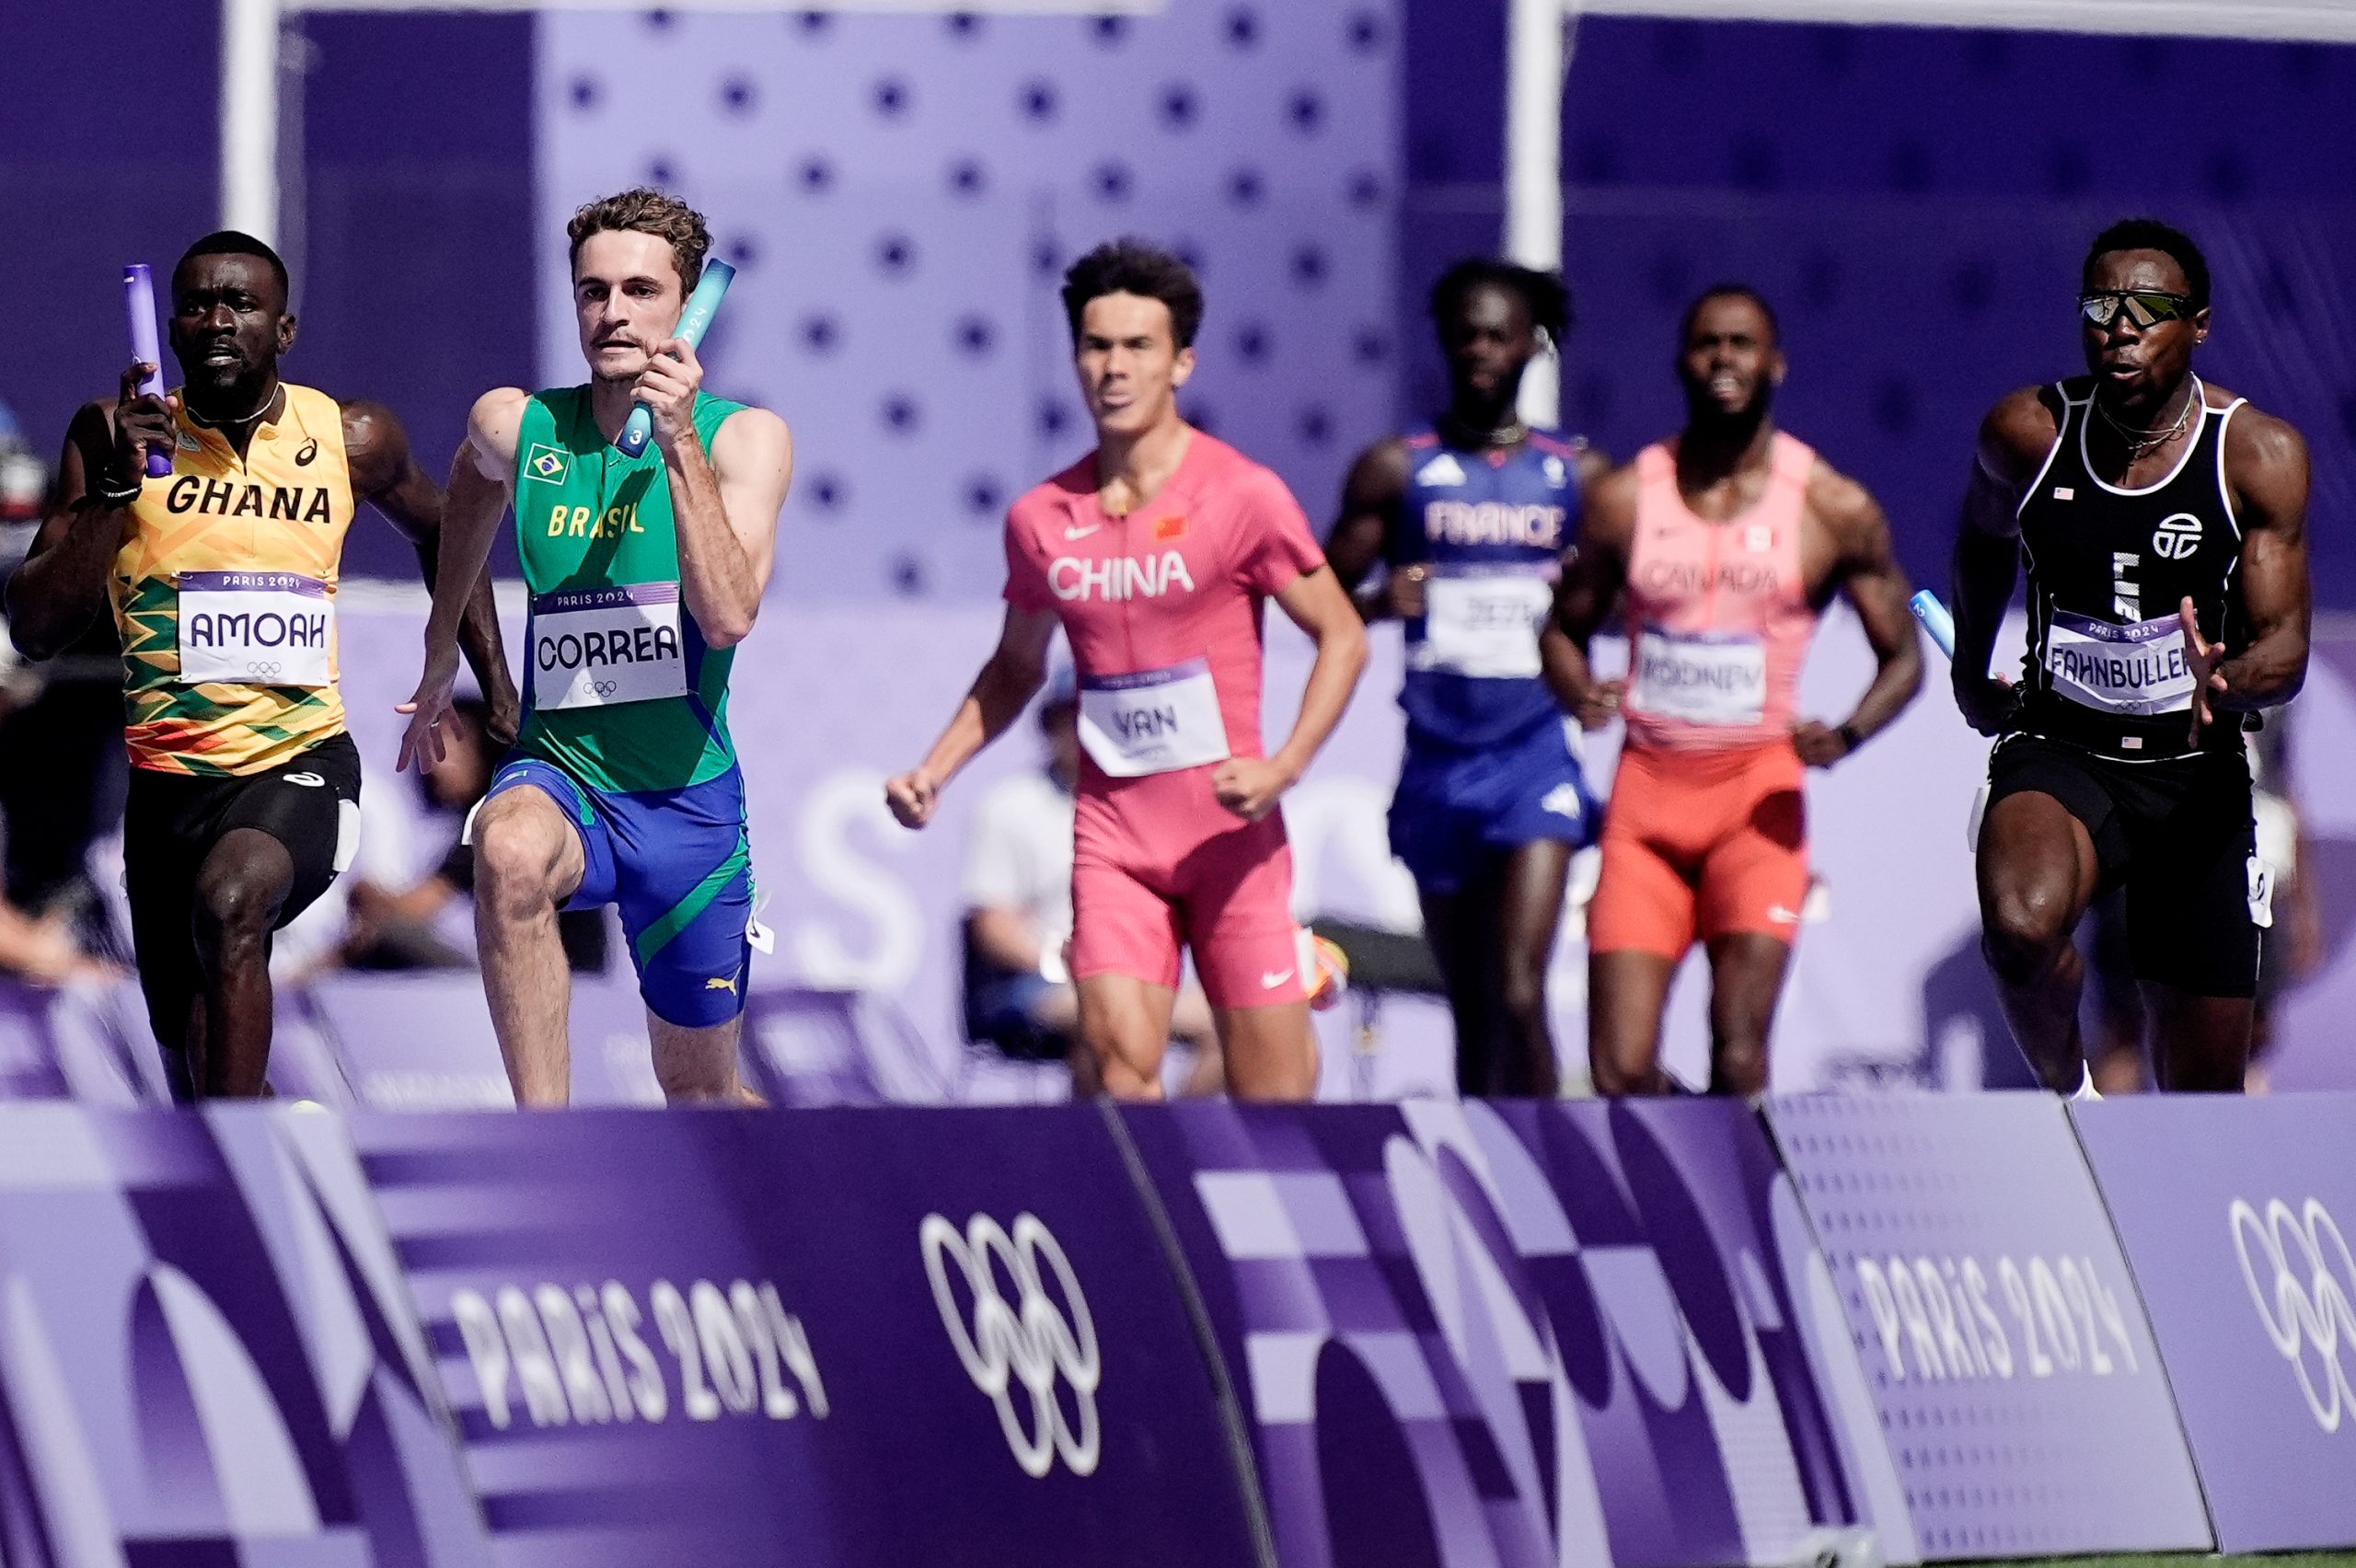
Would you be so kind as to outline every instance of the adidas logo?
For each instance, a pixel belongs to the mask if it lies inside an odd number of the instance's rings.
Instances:
[[[1542,798],[1540,803],[1542,810],[1575,819],[1583,816],[1583,806],[1576,788],[1568,782],[1556,786]]]
[[[1465,481],[1465,475],[1461,466],[1451,454],[1442,453],[1423,467],[1416,474],[1417,482],[1435,488],[1461,486]]]

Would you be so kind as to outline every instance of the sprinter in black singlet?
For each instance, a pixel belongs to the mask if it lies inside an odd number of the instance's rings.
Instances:
[[[2304,532],[2309,462],[2294,429],[2192,374],[2193,351],[2210,332],[2209,269],[2191,239],[2165,225],[2139,218],[2105,230],[2085,260],[2079,311],[2088,375],[2011,394],[1984,421],[1955,559],[1955,695],[1967,720],[1996,739],[1976,857],[1984,946],[2015,1033],[2032,1066],[2056,1093],[2089,1092],[2077,1023],[2084,965],[2071,935],[2092,898],[2123,886],[2131,963],[2146,999],[2155,1079],[2162,1089],[2236,1091],[2242,1084],[2270,876],[2256,854],[2244,728],[2298,691],[2307,665],[2311,598]],[[2020,560],[2027,560],[2029,642],[2020,686],[1986,673]]]

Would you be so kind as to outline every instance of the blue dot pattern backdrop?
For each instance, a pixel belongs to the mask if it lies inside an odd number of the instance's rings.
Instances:
[[[1004,579],[1000,523],[1010,500],[1086,453],[1092,441],[1074,385],[1058,285],[1068,262],[1102,239],[1134,233],[1169,246],[1198,268],[1208,299],[1187,416],[1283,475],[1314,518],[1329,513],[1349,456],[1392,424],[1398,0],[1175,0],[1158,17],[549,12],[539,21],[537,101],[541,378],[551,385],[580,380],[562,225],[579,202],[639,182],[659,184],[707,213],[716,249],[742,273],[705,346],[710,390],[777,409],[795,431],[798,472],[781,531],[776,594],[807,600],[995,598]]]

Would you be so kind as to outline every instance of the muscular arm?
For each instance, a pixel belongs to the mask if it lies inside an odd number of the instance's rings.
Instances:
[[[436,587],[445,511],[445,494],[418,465],[404,428],[388,409],[373,401],[356,400],[341,405],[346,450],[354,492],[373,504],[414,546],[428,588]],[[491,709],[491,738],[502,748],[514,740],[520,721],[520,701],[504,657],[490,575],[487,570],[478,572],[463,607],[457,640]]]
[[[1963,715],[1985,734],[2000,728],[2012,702],[2007,683],[1989,676],[1995,643],[2019,571],[2018,509],[2057,433],[2056,421],[2036,388],[2024,388],[2007,396],[1983,420],[1962,510],[1951,568],[1950,607],[1957,629],[1950,679]]]
[[[1569,554],[1556,594],[1552,622],[1541,636],[1542,671],[1561,705],[1587,728],[1598,728],[1616,713],[1624,683],[1596,682],[1587,654],[1592,637],[1611,613],[1623,588],[1632,545],[1638,485],[1632,466],[1605,473],[1587,487],[1578,541]]]
[[[682,596],[708,644],[724,649],[742,641],[752,629],[773,564],[777,522],[790,484],[792,464],[791,441],[784,421],[768,410],[749,408],[731,415],[714,433],[709,455],[691,428],[664,448],[664,455],[676,531]]]
[[[1399,613],[1388,583],[1369,586],[1366,580],[1383,554],[1387,533],[1405,494],[1409,472],[1405,442],[1393,437],[1374,444],[1359,455],[1345,479],[1339,515],[1324,545],[1325,555],[1337,582],[1366,622]]]
[[[886,782],[886,801],[898,821],[913,829],[928,824],[941,790],[971,758],[999,736],[1017,718],[1045,680],[1047,648],[1058,620],[1052,609],[1028,613],[1009,603],[1005,613],[999,642],[919,767]]]
[[[1894,557],[1887,518],[1865,487],[1819,463],[1809,484],[1809,506],[1836,543],[1833,582],[1856,611],[1877,663],[1877,674],[1842,729],[1859,744],[1885,727],[1919,693],[1923,671],[1920,642],[1907,603],[1911,587]],[[1838,732],[1827,732],[1832,753],[1820,760],[1830,762],[1853,748]],[[1797,738],[1804,760],[1819,763],[1811,752],[1810,724],[1802,724]]]
[[[2242,711],[2282,704],[2296,695],[2304,681],[2309,650],[2312,596],[2304,533],[2304,515],[2310,483],[2309,455],[2302,436],[2286,422],[2246,407],[2228,429],[2225,465],[2243,533],[2239,574],[2250,642],[2219,666],[2226,689],[2212,698],[2212,705]]]
[[[1334,572],[1314,569],[1297,577],[1275,595],[1276,603],[1293,623],[1315,640],[1316,651],[1299,714],[1288,740],[1270,760],[1280,769],[1287,787],[1299,778],[1336,726],[1364,670],[1368,658],[1365,629]]]
[[[454,458],[442,515],[433,600],[424,639],[424,670],[414,696],[398,709],[412,716],[396,767],[407,767],[412,757],[439,761],[443,746],[436,726],[448,708],[458,661],[458,632],[464,614],[485,568],[496,529],[510,499],[517,444],[527,395],[519,388],[502,387],[484,394],[470,411],[468,432]]]
[[[128,505],[100,500],[91,478],[107,474],[113,441],[109,404],[92,401],[78,411],[69,428],[49,507],[26,559],[7,583],[6,606],[11,640],[28,659],[53,657],[86,630],[106,604],[106,579],[121,543]]]

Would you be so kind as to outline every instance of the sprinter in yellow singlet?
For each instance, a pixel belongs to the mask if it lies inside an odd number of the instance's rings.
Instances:
[[[264,242],[225,230],[192,245],[174,271],[167,327],[185,385],[163,398],[139,394],[148,365],[125,370],[117,398],[87,403],[71,422],[53,504],[7,594],[11,637],[29,657],[47,657],[81,634],[110,602],[122,642],[130,762],[125,857],[135,952],[150,1018],[179,1097],[260,1095],[271,1037],[269,936],[322,894],[356,849],[360,765],[337,686],[335,605],[342,539],[361,500],[370,501],[416,545],[428,582],[434,577],[444,496],[412,459],[405,432],[388,409],[281,382],[277,363],[296,337],[285,265]],[[502,740],[514,736],[518,712],[484,573],[468,601],[463,641]],[[171,454],[168,476],[146,478],[147,451]]]

